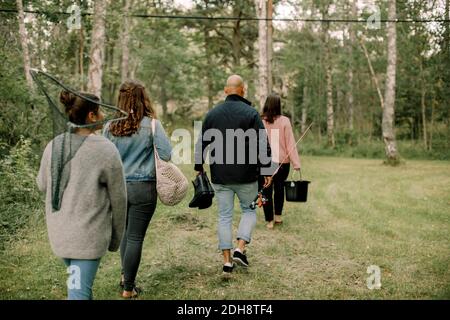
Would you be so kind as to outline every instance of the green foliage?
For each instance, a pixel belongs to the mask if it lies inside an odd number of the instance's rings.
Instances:
[[[0,197],[2,200],[0,203],[0,249],[2,249],[5,243],[16,235],[14,234],[26,225],[31,215],[36,214],[36,210],[42,208],[41,204],[40,195],[35,182],[37,158],[31,146],[31,141],[21,137],[19,141],[10,151],[9,155],[0,160],[0,179],[1,183],[0,190]]]
[[[446,159],[449,142],[448,127],[449,109],[448,105],[450,90],[446,76],[450,67],[450,57],[445,40],[445,25],[434,28],[424,23],[397,23],[397,72],[395,114],[395,122],[398,140],[424,140],[424,121],[427,127],[427,142],[433,146],[421,156],[428,158]],[[342,150],[348,155],[347,147],[342,149],[339,145],[352,144],[355,139],[349,132],[348,120],[349,68],[353,69],[354,133],[363,137],[379,137],[381,133],[381,114],[380,102],[373,79],[369,71],[368,63],[359,41],[365,43],[382,95],[384,94],[384,81],[386,70],[386,24],[382,23],[380,29],[369,29],[363,24],[332,24],[328,26],[334,36],[330,38],[335,130],[335,137],[339,146],[332,152],[318,150],[313,154],[332,153]],[[323,59],[326,45],[324,38],[324,25],[305,24],[302,28],[290,26],[279,33],[280,49],[275,54],[275,76],[281,88],[287,83],[287,90],[281,90],[286,106],[285,114],[294,112],[295,125],[299,125],[303,107],[307,109],[307,122],[313,121],[322,131],[326,133],[326,65],[330,62]],[[330,18],[350,18],[367,19],[373,12],[363,6],[362,16],[350,17],[348,5],[353,1],[323,1],[296,1],[303,13],[309,10],[312,17],[320,18],[324,11],[323,7],[331,3],[336,5]],[[429,1],[415,1],[413,2],[398,2],[397,15],[399,19],[421,18],[442,19],[442,11],[436,10]],[[387,18],[386,2],[380,2],[381,19]],[[353,44],[348,34],[352,28],[357,35]],[[406,147],[407,158],[419,156],[417,152],[410,152]],[[344,32],[343,38],[335,36],[339,32]],[[435,134],[448,136],[435,139]],[[308,95],[303,94],[306,86]],[[434,131],[433,139],[429,131]],[[441,124],[447,127],[442,129]]]

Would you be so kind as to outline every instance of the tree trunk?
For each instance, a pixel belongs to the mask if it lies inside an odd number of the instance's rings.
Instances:
[[[445,22],[445,27],[444,44],[444,48],[443,52],[444,56],[448,59],[450,59],[450,22]],[[450,0],[446,0],[445,7],[445,20],[446,20],[450,19]]]
[[[267,15],[266,6],[266,0],[255,0],[257,16],[260,20],[258,22],[258,48],[259,52],[258,57],[258,94],[259,106],[262,111],[262,109],[266,98],[268,94],[267,61],[267,32],[266,13]]]
[[[273,23],[271,19],[272,19],[273,15],[273,0],[268,0],[267,7],[267,62],[267,73],[268,89],[268,93],[271,93],[273,88],[272,62],[273,58],[272,59],[273,53]]]
[[[122,83],[129,78],[129,38],[130,40],[129,27],[130,22],[129,15],[129,9],[131,5],[131,0],[124,0],[125,2],[123,10],[123,21],[121,41],[122,56],[121,67],[121,81]]]
[[[353,124],[354,120],[354,106],[353,87],[353,70],[351,66],[348,73],[348,77],[349,89],[347,99],[348,97],[348,129],[353,132],[354,126]]]
[[[80,76],[81,88],[84,92],[85,88],[84,73],[84,34],[83,27],[81,27],[79,31],[79,47],[78,60],[79,58],[78,67],[79,67],[78,72]]]
[[[385,105],[384,105],[382,121],[382,130],[383,140],[385,144],[385,152],[387,159],[387,163],[390,164],[395,165],[399,163],[399,156],[396,143],[394,123],[395,109],[396,79],[396,67],[397,61],[396,57],[397,53],[396,44],[396,22],[388,22],[387,29],[387,40],[388,44],[387,53],[387,60],[386,83],[384,101]],[[388,20],[396,20],[396,0],[390,0],[388,10]]]
[[[255,100],[255,90],[256,92],[255,83],[255,77],[253,76],[255,73],[256,66],[254,56],[255,56],[254,52],[255,52],[253,43],[250,43],[248,48],[249,56],[253,58],[248,59],[250,60],[248,67],[251,71],[251,75],[252,75],[248,81],[247,96],[248,100],[253,101]]]
[[[240,67],[241,49],[241,31],[240,26],[241,20],[239,19],[235,20],[233,28],[232,42],[233,48],[233,57],[234,67]],[[233,17],[240,18],[242,14],[241,4],[242,4],[239,0],[238,2],[233,8]]]
[[[354,91],[353,84],[353,70],[354,66],[353,55],[353,47],[355,46],[356,38],[355,33],[355,29],[353,25],[354,24],[350,24],[349,29],[349,36],[350,44],[348,45],[350,64],[348,72],[348,93],[347,97],[348,101],[348,129],[353,131],[354,127],[354,102],[353,89]],[[351,0],[351,10],[352,18],[355,18],[357,15],[356,5],[356,1]]]
[[[427,135],[426,115],[426,104],[425,100],[426,98],[426,94],[425,81],[423,71],[423,58],[421,57],[420,67],[421,85],[421,103],[422,123],[422,129],[424,146],[427,151],[428,148],[427,143],[427,139],[428,133]]]
[[[362,48],[365,56],[368,63],[370,73],[373,81],[376,88],[380,103],[381,109],[384,109],[384,100],[383,96],[381,92],[381,88],[379,84],[378,80],[373,68],[367,49],[364,44],[364,40],[360,39],[360,41],[359,41]]]
[[[431,118],[429,130],[429,136],[428,151],[432,151],[433,132],[434,123],[435,107],[435,99],[433,96],[431,104]]]
[[[335,147],[334,130],[334,112],[333,108],[332,91],[333,87],[332,86],[332,69],[330,63],[329,65],[328,63],[326,72],[327,90],[327,127],[328,145],[334,148]]]
[[[444,73],[441,77],[443,78],[443,83],[450,83],[450,22],[446,21],[445,24],[445,35],[443,55],[443,60],[441,63],[444,69]],[[447,148],[450,148],[450,139],[449,112],[447,107],[447,109],[445,120],[447,127]],[[446,0],[445,7],[445,19],[448,20],[450,19],[450,0]],[[450,91],[447,86],[447,90],[444,91],[443,102],[445,106],[445,103],[448,107],[448,103],[450,100]]]
[[[334,131],[339,131],[341,120],[339,119],[343,119],[338,116],[343,115],[347,112],[344,109],[343,97],[344,95],[342,90],[339,85],[340,84],[336,84],[336,88],[335,89],[336,93],[335,98],[336,96],[336,101],[334,104],[334,113],[336,114],[335,119]],[[342,125],[343,128],[346,125]]]
[[[206,76],[207,87],[208,103],[208,110],[212,109],[213,105],[214,93],[214,88],[212,70],[211,66],[213,65],[211,49],[211,41],[209,35],[209,28],[206,26],[204,26],[204,40],[205,52],[207,63],[207,67],[205,68]]]
[[[110,39],[109,43],[110,43],[109,49],[107,52],[107,58],[105,64],[106,65],[108,70],[114,70],[114,59],[115,43],[114,39]],[[115,90],[115,82],[113,78],[109,79],[108,88],[108,101],[111,101],[110,102],[114,100]]]
[[[308,87],[305,85],[303,88],[303,104],[302,108],[301,125],[301,130],[302,134],[305,132],[306,128],[307,115],[308,101]]]
[[[166,89],[166,80],[164,75],[162,78],[161,76],[161,84],[160,89],[161,87],[160,96],[163,114],[163,119],[166,120],[167,120],[168,116],[168,109],[167,105],[168,99]]]
[[[291,114],[290,115],[291,120],[291,124],[294,130],[295,128],[296,119],[295,114],[295,104],[293,100],[292,102],[290,105],[291,106],[290,109]],[[294,99],[290,99],[292,100]]]
[[[89,92],[101,97],[102,87],[102,71],[105,49],[105,18],[106,14],[107,0],[97,0],[95,2],[92,33],[91,38],[90,61],[88,73],[88,83],[87,88]]]
[[[318,126],[317,125],[318,131],[318,135],[319,145],[323,144],[322,143],[322,134],[320,122]]]
[[[327,129],[328,145],[333,148],[335,147],[334,126],[334,119],[333,98],[333,94],[332,71],[332,67],[330,59],[331,59],[331,46],[329,34],[329,26],[326,22],[324,31],[326,50],[325,54],[326,64],[327,101]]]
[[[21,43],[23,60],[24,66],[25,78],[28,86],[30,90],[34,89],[33,81],[30,73],[31,65],[29,52],[28,45],[28,40],[27,33],[24,20],[24,12],[22,0],[16,0],[17,5],[19,28],[20,39]]]

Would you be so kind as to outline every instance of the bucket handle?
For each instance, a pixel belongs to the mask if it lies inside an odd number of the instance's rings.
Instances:
[[[302,180],[301,168],[300,170],[296,171],[298,170],[294,170],[293,177],[293,179],[295,179],[295,175],[298,174],[299,176],[299,181],[303,181]]]

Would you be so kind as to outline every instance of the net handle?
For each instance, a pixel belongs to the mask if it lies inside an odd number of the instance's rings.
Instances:
[[[128,118],[128,113],[115,106],[114,106],[91,99],[85,96],[65,85],[60,81],[51,75],[39,69],[31,68],[30,71],[32,78],[38,86],[40,90],[53,105],[53,102],[45,90],[43,85],[41,81],[38,77],[38,75],[42,75],[46,77],[67,91],[85,100],[103,107],[119,112],[124,116],[114,119],[107,119],[97,122],[89,124],[81,125],[75,124],[71,122],[68,122],[69,127],[76,128],[83,128],[94,127],[99,125],[104,124],[110,121],[116,121],[123,120]],[[59,109],[56,110],[62,115]]]

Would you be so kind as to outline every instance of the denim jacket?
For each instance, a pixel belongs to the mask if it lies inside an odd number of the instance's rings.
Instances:
[[[159,120],[156,120],[155,133],[153,137],[151,130],[151,118],[144,117],[137,132],[130,136],[115,136],[110,133],[109,128],[110,123],[106,124],[103,130],[103,135],[112,142],[117,148],[121,156],[124,168],[125,176],[127,182],[134,181],[155,181],[156,177],[153,142],[155,144],[160,158],[165,161],[170,161],[172,148],[169,140]]]

